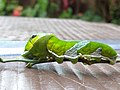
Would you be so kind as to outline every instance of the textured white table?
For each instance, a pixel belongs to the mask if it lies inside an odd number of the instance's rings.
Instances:
[[[95,64],[90,66],[86,65],[81,64],[83,63],[78,63],[74,65],[69,62],[64,62],[63,64],[51,63],[40,64],[36,66],[34,66],[34,69],[29,69],[25,68],[25,63],[0,63],[0,90],[119,90],[120,88],[120,64],[111,65],[105,64]],[[14,17],[0,17],[0,40],[13,40],[11,41],[18,40],[22,40],[20,41],[27,40],[33,34],[40,32],[50,32],[56,34],[59,38],[64,39],[80,39],[85,40],[83,39],[96,40],[116,40],[120,41],[120,26],[115,25],[111,24],[99,23],[92,23],[79,20],[67,20],[63,19],[33,18],[28,18],[18,17],[20,18]],[[15,43],[12,48],[16,47],[20,47],[21,44],[15,45],[17,43]],[[7,48],[11,46],[7,42],[6,46]],[[5,56],[5,58],[11,58],[14,56]],[[2,49],[6,45],[1,44]],[[114,41],[114,45],[115,45],[119,43],[115,42]],[[112,44],[113,42],[108,42]]]

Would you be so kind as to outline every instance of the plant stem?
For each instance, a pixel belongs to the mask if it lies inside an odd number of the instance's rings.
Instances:
[[[28,63],[28,62],[32,63],[36,63],[36,60],[26,59],[4,59],[0,58],[0,62],[4,63],[9,62],[24,62]]]
[[[48,61],[41,61],[28,59],[1,59],[0,57],[0,62],[4,63],[9,62],[19,62],[32,63],[37,63],[35,64],[39,63],[37,64],[42,63],[55,62],[56,62],[56,60]],[[110,62],[106,60],[96,61],[98,60],[87,61],[89,60],[84,59],[80,58],[82,59],[78,59],[78,63],[79,62],[85,63],[89,65],[99,63],[106,63],[110,64]],[[118,59],[117,58],[116,63],[120,63],[120,59]],[[62,61],[69,61],[71,60],[65,59]]]

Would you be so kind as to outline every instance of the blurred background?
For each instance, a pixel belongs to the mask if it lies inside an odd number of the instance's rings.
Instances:
[[[0,0],[0,16],[15,16],[20,17],[18,16],[27,17],[39,17],[56,18],[65,18],[76,19],[80,19],[88,21],[101,22],[114,23],[120,25],[120,0]]]

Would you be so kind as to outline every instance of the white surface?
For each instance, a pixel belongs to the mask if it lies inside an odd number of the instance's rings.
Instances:
[[[17,54],[22,54],[24,50],[24,48],[0,48],[0,55],[9,55],[12,54],[10,55]]]

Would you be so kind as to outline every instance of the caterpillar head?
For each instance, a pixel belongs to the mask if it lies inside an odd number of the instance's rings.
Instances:
[[[33,46],[35,42],[39,39],[39,36],[37,35],[32,35],[28,41],[25,47],[25,51],[29,51]]]
[[[28,41],[25,47],[25,51],[29,51],[33,46],[37,40],[45,36],[50,36],[48,35],[53,36],[55,36],[53,34],[49,33],[39,33],[36,35],[32,35]]]

